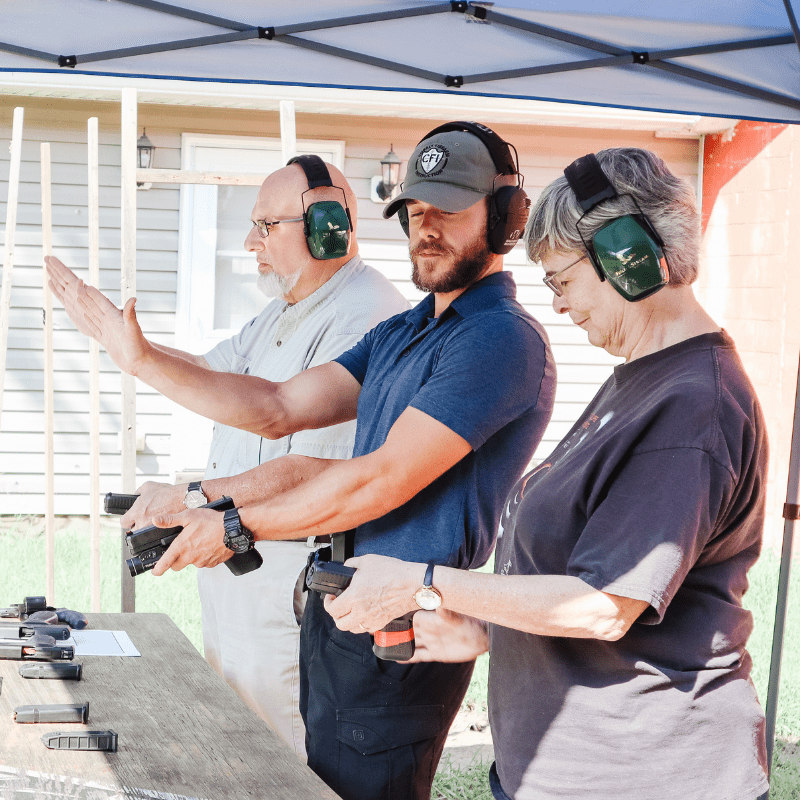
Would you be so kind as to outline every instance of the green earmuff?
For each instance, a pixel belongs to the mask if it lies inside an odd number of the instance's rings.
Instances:
[[[634,302],[650,296],[669,283],[669,272],[663,242],[645,215],[641,213],[622,216],[612,220],[597,231],[589,243],[585,240],[580,229],[581,218],[576,225],[587,252],[600,280],[607,280],[619,294],[629,301]],[[585,215],[601,203],[619,196],[603,171],[595,155],[590,154],[578,159],[563,171]]]
[[[347,255],[349,249],[350,233],[354,229],[345,197],[345,206],[336,201],[319,201],[306,207],[304,202],[304,233],[309,251],[316,260],[327,260],[339,258]],[[344,189],[333,186],[328,169],[322,159],[315,155],[301,155],[288,160],[287,166],[296,162],[303,169],[309,187],[303,194],[319,187],[330,187],[338,189],[345,196]]]

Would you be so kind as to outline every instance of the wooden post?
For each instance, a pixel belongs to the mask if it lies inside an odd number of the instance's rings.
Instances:
[[[2,285],[0,292],[0,421],[2,413],[4,382],[7,358],[8,333],[11,296],[13,262],[19,183],[24,109],[19,107],[14,110],[10,151],[10,158],[3,266]]]
[[[297,154],[295,112],[294,100],[281,100],[279,104],[280,112],[280,126],[282,155],[284,163]]]
[[[121,102],[121,304],[125,304],[129,298],[135,295],[136,249],[136,216],[137,194],[136,178],[137,158],[137,90],[123,88]],[[136,390],[134,377],[122,375],[122,493],[134,493],[136,488]],[[126,549],[122,539],[123,556],[122,563],[122,611],[135,611],[135,595],[134,582],[125,565]]]
[[[90,467],[89,493],[90,497],[90,606],[92,612],[101,612],[100,587],[100,447],[99,430],[100,398],[99,343],[91,337],[90,342],[90,433],[89,437]],[[98,117],[89,118],[87,139],[88,149],[88,234],[89,256],[89,283],[98,288],[100,282],[99,265],[99,136]]]
[[[47,273],[44,267],[44,257],[52,254],[52,192],[50,143],[41,143],[40,148],[41,182],[42,249],[43,253],[43,319],[44,329],[43,360],[45,495],[45,578],[46,596],[51,603],[55,603],[54,560],[54,531],[55,527],[54,508],[54,370],[53,347],[53,311],[52,296],[49,289]]]

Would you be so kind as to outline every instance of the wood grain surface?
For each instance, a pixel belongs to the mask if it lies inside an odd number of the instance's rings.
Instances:
[[[43,796],[87,800],[104,798],[183,797],[217,800],[224,798],[263,798],[335,800],[336,796],[231,689],[204,660],[166,614],[90,614],[89,618],[92,629],[125,630],[142,657],[75,657],[84,667],[81,681],[25,679],[18,674],[19,661],[0,660],[0,796],[5,800]],[[119,734],[117,753],[48,750],[40,739],[45,732],[110,729]],[[36,704],[78,703],[91,703],[87,724],[50,723],[22,724],[13,721],[14,707]]]

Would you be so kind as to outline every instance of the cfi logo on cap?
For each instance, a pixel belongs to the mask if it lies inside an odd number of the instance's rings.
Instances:
[[[449,155],[449,151],[444,147],[439,145],[428,145],[420,154],[417,160],[416,173],[421,177],[428,177],[437,175],[441,173],[447,163]]]

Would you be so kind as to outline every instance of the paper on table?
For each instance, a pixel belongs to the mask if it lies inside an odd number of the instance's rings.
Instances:
[[[122,656],[137,657],[141,655],[134,645],[126,631],[87,630],[73,630],[70,639],[62,644],[72,644],[75,649],[75,656]]]

